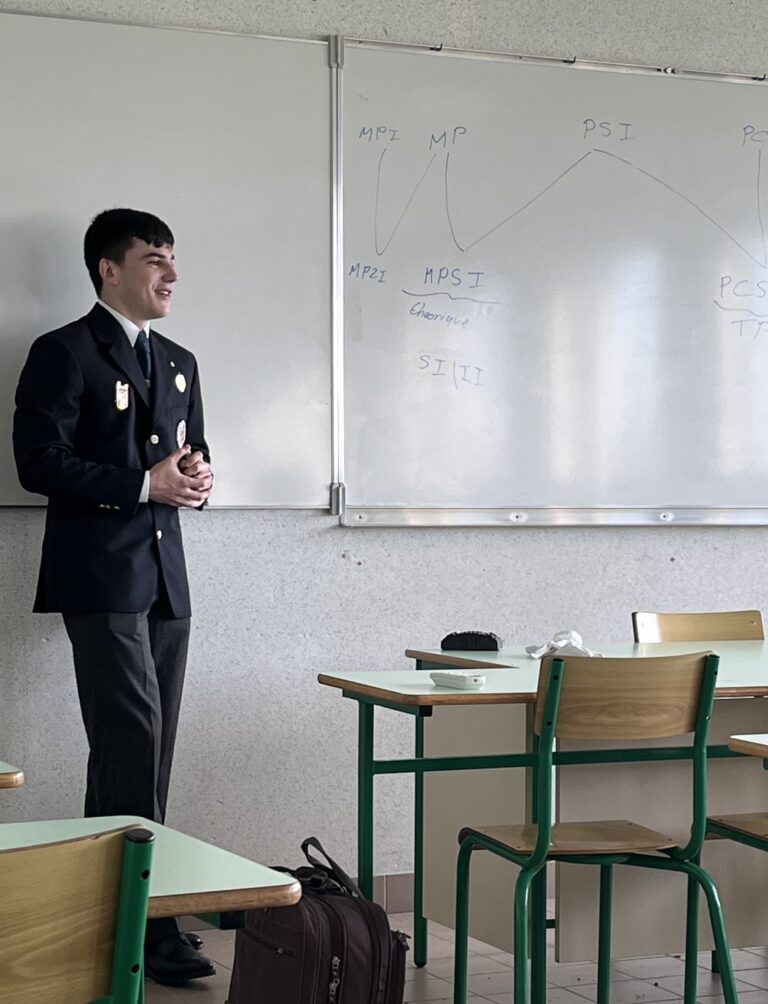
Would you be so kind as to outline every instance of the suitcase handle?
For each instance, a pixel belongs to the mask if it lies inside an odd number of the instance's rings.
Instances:
[[[353,880],[324,849],[318,838],[313,836],[305,839],[301,845],[301,849],[310,865],[328,871],[333,878],[341,885],[345,887],[355,896],[364,899],[363,895],[359,887]],[[310,847],[318,851],[328,862],[327,866],[313,857],[309,850]]]

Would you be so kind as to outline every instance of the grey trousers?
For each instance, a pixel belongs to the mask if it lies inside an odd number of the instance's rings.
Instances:
[[[64,614],[64,622],[72,645],[78,692],[89,748],[85,815],[137,814],[159,822],[164,821],[187,656],[190,620],[162,617],[154,612],[144,613]]]

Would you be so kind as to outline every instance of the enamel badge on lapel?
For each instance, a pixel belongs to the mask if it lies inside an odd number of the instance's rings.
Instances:
[[[115,387],[115,405],[118,410],[126,410],[129,406],[129,384],[117,380]]]
[[[176,386],[179,391],[183,393],[186,388],[186,380],[183,374],[179,372],[176,376],[174,381]]]
[[[176,428],[176,437],[177,445],[179,448],[183,447],[186,441],[186,424],[185,420],[180,420]]]

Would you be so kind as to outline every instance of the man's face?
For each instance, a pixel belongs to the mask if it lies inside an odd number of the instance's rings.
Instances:
[[[147,321],[166,316],[170,312],[172,292],[178,278],[173,248],[169,246],[157,247],[135,239],[121,264],[105,259],[100,261],[100,270],[102,278],[102,299],[141,327]]]

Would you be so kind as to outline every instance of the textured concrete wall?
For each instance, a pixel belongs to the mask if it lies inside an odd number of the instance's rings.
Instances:
[[[5,10],[132,22],[149,25],[171,25],[297,37],[322,37],[338,32],[354,37],[556,56],[573,55],[583,58],[739,72],[762,73],[767,69],[765,8],[761,0],[712,0],[705,4],[690,0],[458,0],[292,0],[164,0],[126,0],[121,3],[92,0],[37,0],[4,4]]]
[[[306,512],[214,511],[183,515],[195,605],[194,637],[171,795],[170,823],[268,862],[295,860],[298,841],[312,831],[326,838],[345,862],[355,863],[355,707],[314,684],[318,671],[403,667],[402,651],[408,644],[435,645],[447,630],[471,626],[494,630],[515,644],[541,640],[558,628],[577,627],[590,645],[629,637],[631,609],[765,607],[768,534],[760,528],[343,530],[329,517]],[[401,0],[303,0],[299,3],[241,0],[205,4],[188,0],[110,4],[84,0],[42,0],[5,6],[7,10],[298,36],[319,36],[338,31],[353,36],[755,73],[767,68],[768,25],[759,2],[610,2],[606,0],[488,0]],[[41,511],[12,509],[0,512],[0,756],[24,767],[29,784],[0,798],[0,819],[77,814],[81,809],[85,748],[64,632],[57,617],[30,614],[42,524]],[[378,782],[378,871],[409,871],[408,782],[391,777]],[[391,755],[410,752],[410,722],[383,712],[380,721],[381,749]]]

